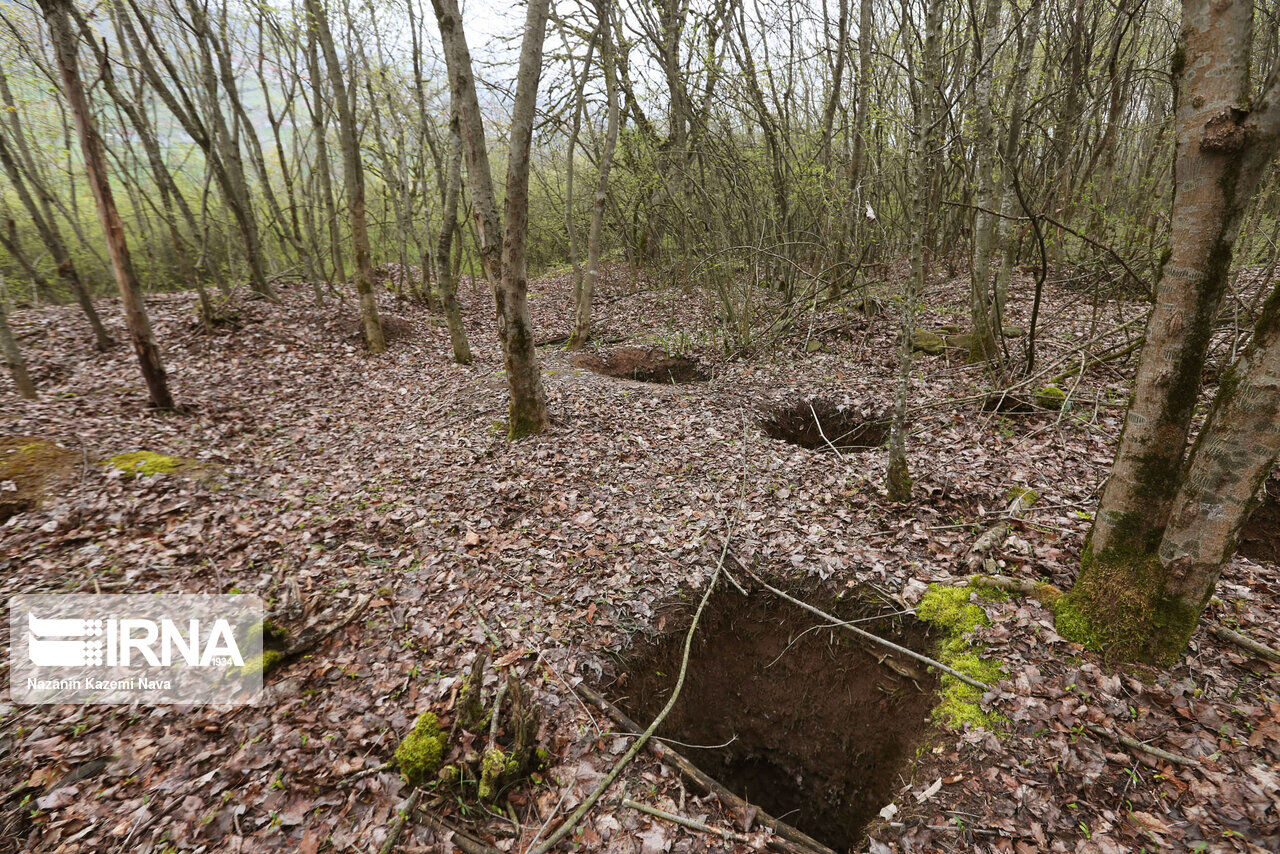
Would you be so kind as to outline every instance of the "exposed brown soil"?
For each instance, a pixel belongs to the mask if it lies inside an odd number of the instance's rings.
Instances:
[[[720,747],[678,747],[690,760],[748,801],[839,850],[857,845],[866,824],[889,802],[900,784],[899,776],[928,727],[928,714],[935,701],[935,679],[908,661],[887,663],[847,633],[820,626],[822,621],[762,590],[747,596],[725,587],[710,600],[692,643],[685,684],[676,705],[657,734],[690,745],[716,745]],[[679,626],[630,656],[608,694],[642,725],[651,721],[666,703],[677,679],[690,610],[686,607],[682,616],[668,615],[667,622]],[[920,623],[885,617],[868,623],[879,633],[906,645],[924,646],[927,634]],[[811,592],[799,595],[846,619],[876,615],[874,608],[848,600],[838,602]]]
[[[865,450],[883,445],[889,437],[890,424],[888,412],[870,412],[856,407],[836,404],[824,399],[814,399],[773,406],[761,414],[758,420],[762,429],[768,436],[809,449],[850,451]]]
[[[1266,481],[1262,501],[1242,528],[1238,553],[1254,561],[1264,561],[1272,563],[1280,563],[1280,477],[1273,473]]]
[[[661,384],[686,384],[708,381],[710,375],[697,360],[686,357],[669,355],[660,348],[624,347],[603,354],[593,353],[581,353],[572,358],[572,364],[609,377]]]
[[[383,312],[380,317],[384,338],[388,343],[413,339],[417,333],[413,323],[406,318]],[[337,322],[338,334],[349,343],[364,346],[363,324],[359,314],[343,314]]]

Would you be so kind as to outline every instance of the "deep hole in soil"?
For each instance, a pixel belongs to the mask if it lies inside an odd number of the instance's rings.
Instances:
[[[1238,553],[1252,560],[1280,564],[1280,474],[1273,472],[1265,482],[1262,500],[1246,522],[1241,531]]]
[[[685,384],[703,382],[709,380],[709,373],[694,359],[681,356],[671,356],[660,348],[626,347],[602,354],[582,353],[574,357],[573,364],[609,377],[661,384]]]
[[[936,700],[936,679],[908,658],[884,660],[885,650],[865,643],[761,589],[745,597],[727,586],[713,594],[693,639],[685,684],[675,707],[656,734],[700,748],[677,746],[689,759],[747,801],[840,851],[859,844],[864,827],[890,800],[900,784],[899,775],[929,727],[928,716]],[[670,630],[625,658],[615,683],[604,692],[641,725],[648,725],[666,703],[678,677],[684,638],[693,608],[663,616]],[[927,627],[910,617],[884,616],[863,624],[871,631],[911,648],[927,648]],[[874,617],[882,610],[862,600],[838,600],[811,592],[794,594],[843,619]]]
[[[768,436],[809,449],[850,451],[865,450],[883,445],[888,440],[891,420],[887,411],[872,412],[853,406],[840,405],[824,399],[811,399],[773,406],[760,415],[758,421],[762,429]]]

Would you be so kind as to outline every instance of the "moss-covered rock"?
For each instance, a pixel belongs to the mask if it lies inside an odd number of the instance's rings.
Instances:
[[[119,470],[132,477],[199,473],[202,467],[197,461],[189,458],[164,455],[149,451],[138,451],[118,454],[107,459],[104,464]]]
[[[246,659],[241,672],[242,676],[249,678],[256,676],[265,677],[280,664],[283,659],[283,655],[280,651],[272,649],[265,649],[261,653]]]
[[[946,350],[946,340],[941,336],[927,330],[916,330],[912,336],[912,346],[914,350],[930,355],[940,355]]]
[[[958,587],[934,584],[930,586],[917,606],[916,615],[942,632],[936,653],[938,660],[949,667],[974,679],[989,685],[1004,679],[1007,675],[996,661],[980,657],[984,646],[973,644],[968,637],[971,632],[990,623],[981,605],[972,600],[989,601],[1003,599],[1001,591],[984,588]],[[934,719],[942,724],[958,729],[968,725],[995,731],[1004,730],[1008,720],[1002,715],[981,708],[982,691],[948,674],[941,677],[940,700],[933,713]]]
[[[969,334],[949,334],[943,337],[947,348],[967,351],[973,348],[973,337]]]
[[[437,773],[441,766],[446,738],[439,725],[437,717],[434,713],[426,712],[418,717],[411,731],[407,734],[394,753],[394,760],[401,773],[411,786],[423,786],[432,779]]]
[[[1042,387],[1035,392],[1033,399],[1035,404],[1040,407],[1045,409],[1060,410],[1067,398],[1066,394],[1062,389],[1055,385],[1050,384]]]
[[[39,506],[52,482],[73,473],[78,453],[52,442],[32,436],[0,436],[0,523],[17,513],[25,512]]]
[[[811,338],[806,344],[804,349],[806,353],[815,353],[822,352],[824,349],[822,342],[815,338]]]

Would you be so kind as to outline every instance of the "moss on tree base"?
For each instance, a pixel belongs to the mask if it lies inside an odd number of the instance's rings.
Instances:
[[[1185,649],[1198,622],[1199,614],[1179,600],[1163,592],[1163,569],[1157,556],[1115,549],[1096,555],[1087,543],[1082,557],[1080,575],[1074,587],[1054,603],[1055,628],[1064,638],[1118,659],[1163,665],[1175,662]]]

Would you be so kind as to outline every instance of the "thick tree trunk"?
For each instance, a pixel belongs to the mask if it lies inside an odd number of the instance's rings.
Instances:
[[[603,149],[599,158],[598,173],[588,234],[587,259],[586,269],[581,282],[575,293],[575,325],[568,344],[568,349],[580,349],[591,336],[593,298],[600,271],[604,214],[608,196],[609,177],[612,166],[617,141],[620,110],[612,44],[611,7],[609,0],[597,0],[596,7],[600,20],[601,46],[601,63],[605,79],[607,106],[607,116]]]
[[[343,157],[344,181],[346,187],[355,267],[355,282],[359,300],[362,326],[367,347],[371,353],[378,354],[387,350],[373,291],[373,271],[367,221],[365,184],[356,125],[346,84],[325,13],[318,0],[307,0],[307,7],[317,40],[325,59],[338,123],[339,139]]]
[[[79,75],[77,55],[77,40],[68,16],[68,0],[39,0],[50,34],[65,94],[79,137],[85,166],[110,255],[130,334],[153,407],[170,410],[174,406],[159,351],[153,336],[132,263],[122,221],[117,210],[106,170],[106,163],[101,140],[93,123],[91,109]]]
[[[1259,104],[1250,111],[1249,40],[1253,12],[1251,0],[1184,0],[1182,29],[1173,72],[1177,81],[1175,187],[1172,226],[1122,437],[1083,556],[1080,578],[1064,599],[1059,616],[1060,632],[1073,639],[1109,645],[1119,656],[1163,660],[1175,657],[1185,646],[1220,566],[1228,557],[1243,511],[1274,457],[1276,413],[1274,308],[1262,319],[1256,340],[1230,382],[1224,381],[1213,416],[1183,477],[1187,438],[1196,405],[1209,338],[1224,291],[1241,216],[1280,142],[1280,88],[1274,74]],[[1174,507],[1178,516],[1171,530],[1166,530]]]

